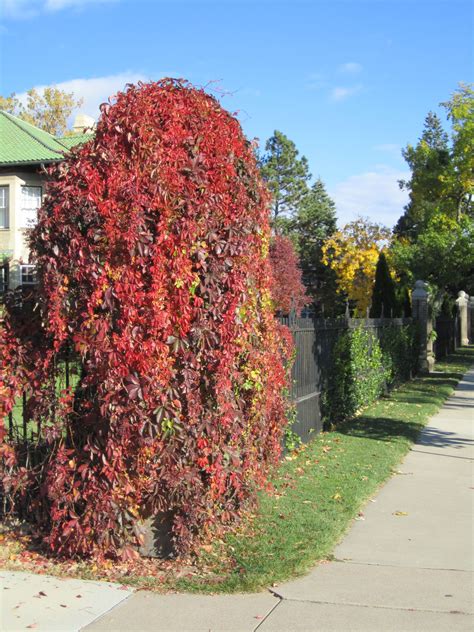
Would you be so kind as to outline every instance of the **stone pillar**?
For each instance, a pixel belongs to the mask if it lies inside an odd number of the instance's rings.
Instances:
[[[458,313],[459,324],[460,338],[460,342],[461,346],[469,345],[468,330],[468,310],[469,296],[463,291],[459,291],[458,296],[456,302]]]
[[[433,324],[430,306],[430,296],[428,290],[428,284],[423,281],[419,280],[415,282],[415,288],[412,294],[412,311],[413,319],[419,323],[420,331],[420,344],[419,363],[421,371],[432,372],[434,367],[433,338]]]

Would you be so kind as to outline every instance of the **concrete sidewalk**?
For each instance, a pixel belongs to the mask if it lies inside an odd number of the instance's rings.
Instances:
[[[364,510],[365,521],[355,522],[346,538],[335,550],[336,561],[318,566],[307,576],[262,594],[209,596],[177,594],[165,595],[124,590],[119,586],[90,582],[50,579],[51,586],[42,589],[48,596],[30,600],[32,585],[39,577],[0,572],[6,584],[0,595],[1,614],[0,630],[6,632],[34,627],[39,630],[88,631],[218,632],[223,631],[253,632],[344,631],[442,631],[473,630],[473,482],[474,373],[472,369],[460,383],[454,394],[430,422],[400,467],[399,471]],[[74,594],[85,595],[80,607]]]

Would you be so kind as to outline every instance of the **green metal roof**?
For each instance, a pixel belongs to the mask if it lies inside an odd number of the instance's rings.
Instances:
[[[47,163],[61,160],[66,152],[73,146],[91,139],[92,134],[80,134],[64,137],[59,139],[48,133],[4,111],[0,111],[0,166],[24,165],[29,164]]]
[[[93,138],[94,134],[90,133],[83,134],[73,134],[68,136],[60,137],[57,140],[68,148],[71,148],[79,144],[84,143]]]

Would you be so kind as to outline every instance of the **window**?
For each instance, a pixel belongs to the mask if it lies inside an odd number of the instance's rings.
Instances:
[[[37,220],[37,213],[42,203],[42,187],[38,186],[21,186],[21,205],[20,228],[27,228],[35,225]]]
[[[21,277],[21,285],[34,285],[36,282],[35,267],[32,265],[20,265]]]
[[[6,292],[8,290],[9,276],[9,267],[8,263],[3,263],[0,267],[0,293]]]
[[[0,229],[9,229],[9,186],[0,186]]]

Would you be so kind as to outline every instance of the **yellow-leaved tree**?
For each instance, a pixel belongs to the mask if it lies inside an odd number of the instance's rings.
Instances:
[[[55,136],[62,136],[68,133],[67,125],[68,119],[73,111],[82,105],[83,99],[76,99],[73,93],[68,93],[56,87],[52,86],[39,91],[34,88],[27,91],[25,100],[20,101],[14,93],[6,97],[0,95],[0,110],[6,111]]]
[[[335,271],[337,278],[338,291],[346,294],[351,301],[355,302],[357,315],[365,316],[367,309],[370,305],[377,263],[381,250],[389,244],[391,236],[391,230],[379,224],[371,222],[368,218],[358,217],[355,221],[348,223],[325,241],[322,249],[323,255],[323,263]]]

